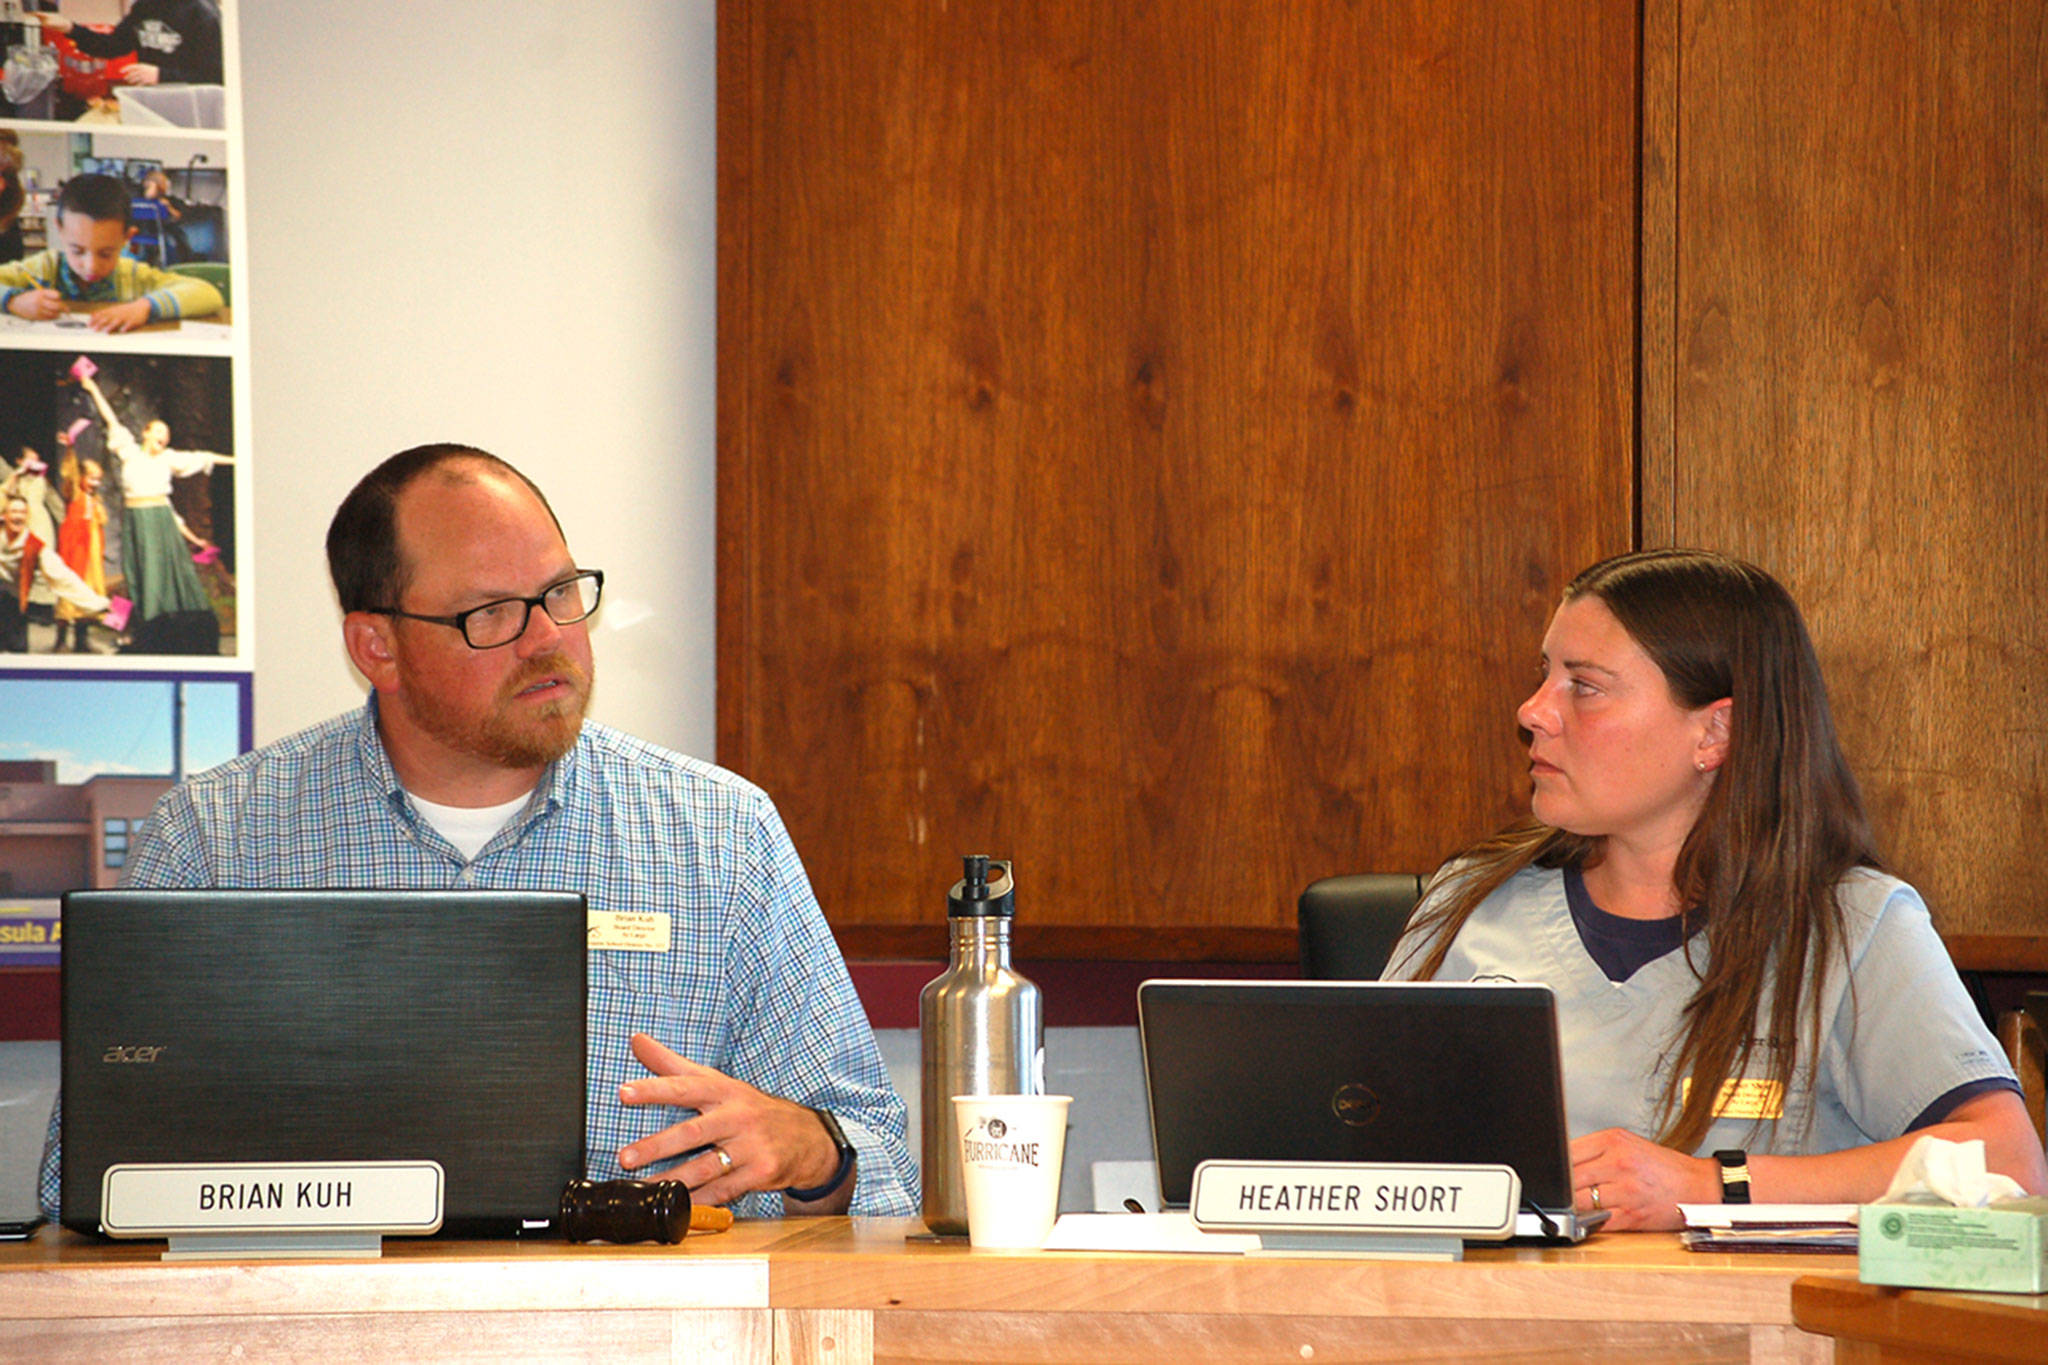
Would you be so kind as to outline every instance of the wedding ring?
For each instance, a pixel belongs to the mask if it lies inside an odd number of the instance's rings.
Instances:
[[[734,1165],[733,1159],[722,1147],[714,1146],[712,1150],[720,1165],[722,1173],[730,1172]]]
[[[1602,1202],[1599,1185],[1595,1184],[1590,1189],[1591,1202],[1594,1210],[1599,1211],[1602,1207]]]

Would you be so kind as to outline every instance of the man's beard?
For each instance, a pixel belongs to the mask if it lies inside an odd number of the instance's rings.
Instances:
[[[576,741],[593,686],[593,678],[558,651],[530,662],[502,687],[491,710],[479,717],[464,716],[420,689],[405,689],[399,694],[414,722],[440,743],[465,754],[512,769],[539,768],[564,756]],[[558,677],[567,685],[568,695],[543,705],[514,707],[514,698],[524,688],[545,677]]]

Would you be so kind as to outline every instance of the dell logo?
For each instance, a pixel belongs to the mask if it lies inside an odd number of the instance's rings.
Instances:
[[[144,1046],[125,1046],[115,1045],[108,1048],[102,1055],[101,1062],[111,1064],[151,1064],[156,1062],[167,1049],[164,1045]]]
[[[1367,1127],[1376,1119],[1380,1108],[1379,1098],[1365,1085],[1353,1082],[1339,1087],[1330,1101],[1332,1111],[1341,1122],[1352,1127]]]

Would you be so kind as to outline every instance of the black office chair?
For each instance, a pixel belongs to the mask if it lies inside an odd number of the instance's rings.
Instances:
[[[1371,873],[1326,877],[1311,883],[1298,899],[1299,940],[1303,977],[1318,980],[1377,980],[1423,890],[1425,877],[1406,873]]]

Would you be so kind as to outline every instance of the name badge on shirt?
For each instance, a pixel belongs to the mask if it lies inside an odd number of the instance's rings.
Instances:
[[[592,950],[609,950],[666,953],[670,950],[670,914],[663,912],[622,912],[591,910],[587,912],[587,947]]]
[[[1775,1120],[1783,1117],[1784,1084],[1776,1079],[1754,1078],[1732,1078],[1723,1082],[1712,1111],[1713,1117],[1741,1120]],[[1689,1093],[1692,1080],[1685,1078],[1681,1094],[1681,1104]]]

